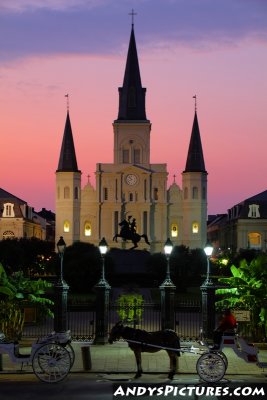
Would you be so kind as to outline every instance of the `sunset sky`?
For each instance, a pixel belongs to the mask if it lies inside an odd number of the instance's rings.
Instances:
[[[42,208],[55,209],[55,177],[66,116],[66,101],[65,94],[69,94],[71,120],[79,169],[83,172],[81,184],[86,185],[88,173],[93,185],[96,162],[113,163],[113,136],[112,123],[118,113],[118,87],[122,85],[131,27],[131,9],[136,11],[134,25],[143,87],[147,88],[146,103],[147,117],[152,122],[151,145],[151,163],[168,163],[169,184],[175,173],[177,183],[181,186],[181,174],[184,169],[194,116],[194,95],[197,95],[197,109],[208,180],[208,214],[223,213],[238,202],[267,189],[267,0],[0,0],[0,168],[1,174],[0,187],[25,200],[38,211]]]

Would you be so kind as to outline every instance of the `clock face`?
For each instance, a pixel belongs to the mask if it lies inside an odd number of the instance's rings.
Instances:
[[[126,183],[129,185],[135,185],[137,182],[137,176],[133,174],[128,174],[126,177]]]

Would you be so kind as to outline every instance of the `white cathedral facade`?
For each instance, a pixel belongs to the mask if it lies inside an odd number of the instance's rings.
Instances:
[[[119,89],[119,106],[118,117],[113,123],[114,146],[113,163],[97,163],[96,168],[96,178],[95,187],[89,182],[81,189],[81,172],[78,167],[69,113],[67,115],[58,166],[56,173],[56,242],[62,235],[67,245],[79,240],[97,245],[103,236],[110,247],[129,249],[133,244],[118,237],[118,242],[113,241],[114,236],[120,233],[119,223],[124,220],[134,221],[134,230],[138,235],[147,234],[150,246],[141,238],[138,248],[156,252],[162,251],[167,238],[171,239],[174,245],[183,245],[193,248],[204,248],[207,236],[207,179],[197,115],[195,111],[185,170],[182,173],[182,189],[174,181],[168,189],[167,184],[167,164],[152,164],[150,158],[150,142],[151,122],[146,118],[145,101],[146,90],[142,86],[133,24],[132,26],[123,84]]]

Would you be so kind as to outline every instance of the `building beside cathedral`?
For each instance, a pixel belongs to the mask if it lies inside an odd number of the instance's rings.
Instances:
[[[121,232],[119,224],[123,219],[134,222],[136,233],[148,235],[150,246],[142,238],[138,244],[138,248],[155,252],[162,251],[166,240],[169,236],[175,245],[183,245],[193,248],[201,248],[206,244],[207,202],[207,174],[205,166],[197,115],[195,111],[191,136],[185,169],[182,173],[182,189],[174,182],[167,189],[167,164],[153,164],[150,159],[150,144],[151,122],[147,119],[145,103],[146,90],[142,85],[133,24],[132,26],[123,83],[119,90],[119,107],[117,119],[113,122],[114,148],[113,163],[97,163],[96,168],[96,180],[95,187],[89,182],[81,189],[81,172],[78,167],[69,113],[67,112],[65,127],[56,176],[56,242],[61,235],[68,246],[76,241],[88,242],[97,245],[103,236],[111,247],[129,249],[133,244],[120,238],[117,243],[113,241],[113,237]]]

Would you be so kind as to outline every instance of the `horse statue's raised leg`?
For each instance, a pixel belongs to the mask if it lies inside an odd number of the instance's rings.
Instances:
[[[142,369],[141,360],[141,351],[139,349],[135,348],[136,349],[133,349],[135,356],[137,368],[137,371],[134,378],[136,379],[140,377],[141,377],[142,373],[143,373]]]
[[[145,242],[149,245],[150,245],[150,241],[149,243],[148,238],[146,234],[144,234],[140,236],[145,239]]]
[[[117,242],[117,239],[119,235],[117,234],[113,237],[113,241]]]

